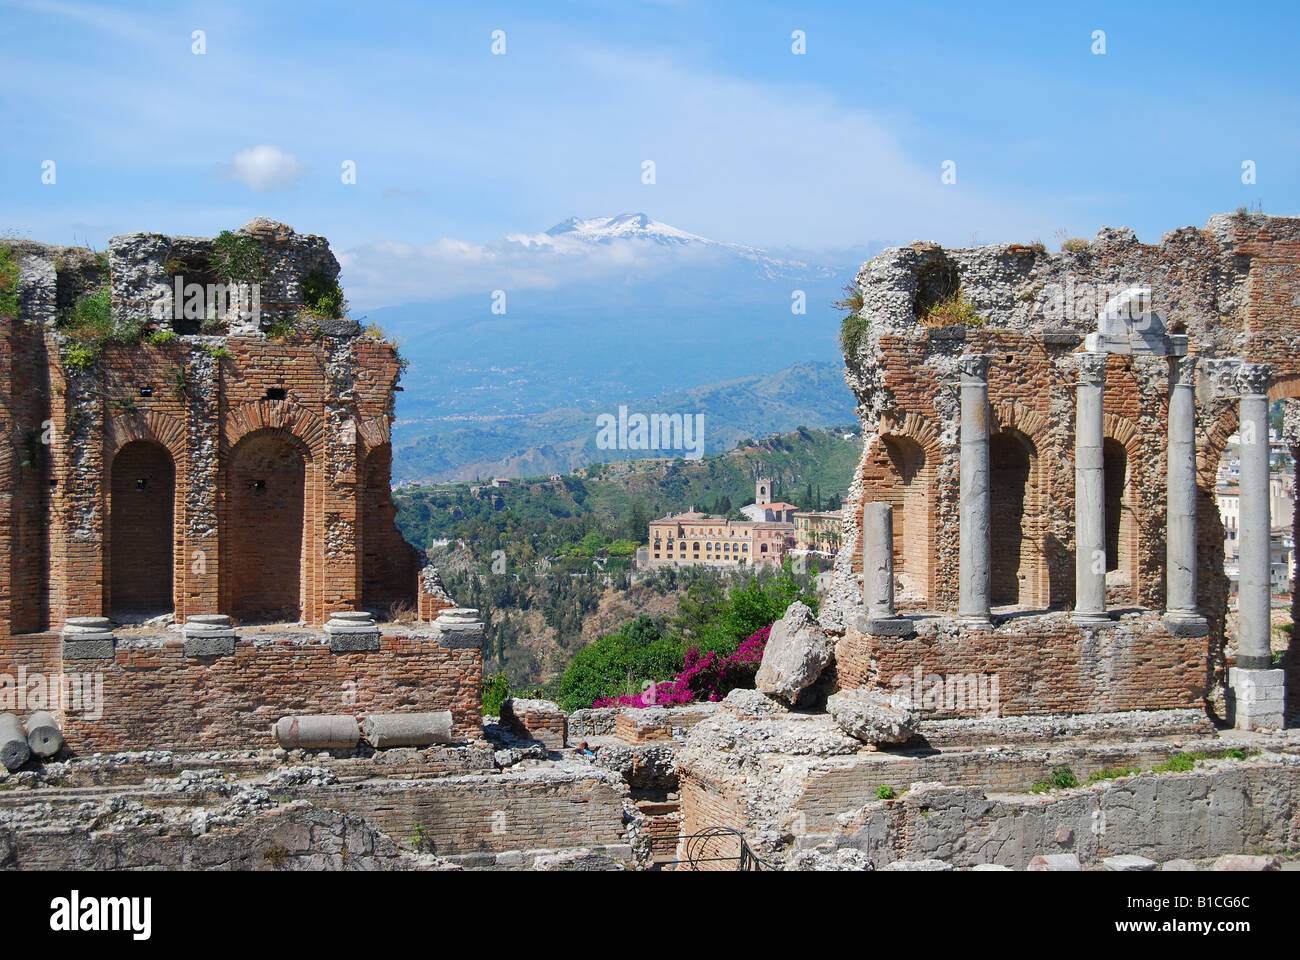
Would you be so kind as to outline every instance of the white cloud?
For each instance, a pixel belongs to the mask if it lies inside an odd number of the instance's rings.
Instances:
[[[274,192],[284,190],[294,185],[307,173],[307,167],[290,154],[273,145],[260,145],[236,152],[232,163],[223,165],[218,169],[222,178],[242,182],[256,192]]]
[[[493,290],[552,289],[577,280],[595,282],[614,273],[625,274],[632,269],[642,276],[717,255],[717,251],[699,247],[670,248],[646,240],[628,239],[596,244],[545,235],[514,235],[489,243],[476,243],[446,238],[423,244],[383,241],[369,244],[338,254],[349,299],[355,304],[371,308]]]

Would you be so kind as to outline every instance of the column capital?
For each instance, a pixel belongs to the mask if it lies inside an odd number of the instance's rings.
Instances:
[[[981,381],[986,380],[990,359],[988,355],[976,354],[965,354],[958,357],[958,365],[961,376],[964,380],[969,378]]]
[[[1198,357],[1193,355],[1171,358],[1171,373],[1170,380],[1171,386],[1194,386],[1196,371],[1198,364]]]
[[[1266,394],[1272,379],[1270,365],[1262,363],[1242,363],[1237,374],[1237,381],[1240,394],[1244,396]]]
[[[1073,354],[1079,383],[1099,384],[1104,380],[1106,357],[1105,353],[1082,352]]]

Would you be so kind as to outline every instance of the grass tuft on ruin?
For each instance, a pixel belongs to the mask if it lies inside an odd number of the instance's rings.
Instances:
[[[966,297],[962,291],[957,292],[933,304],[920,319],[921,325],[925,327],[961,326],[974,327],[982,327],[986,320],[978,314],[973,305]]]

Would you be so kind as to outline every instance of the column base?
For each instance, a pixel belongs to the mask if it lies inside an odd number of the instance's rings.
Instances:
[[[974,614],[970,615],[959,613],[957,618],[961,626],[972,629],[993,629],[993,624],[991,618],[987,615]]]
[[[1204,637],[1209,635],[1209,627],[1208,620],[1199,614],[1183,611],[1166,611],[1162,616],[1162,621],[1171,634],[1176,637]]]
[[[1101,628],[1114,626],[1116,622],[1108,612],[1103,611],[1099,612],[1076,612],[1071,615],[1072,621],[1077,625],[1084,628]]]
[[[1226,699],[1228,719],[1237,730],[1282,729],[1285,725],[1285,671],[1281,669],[1258,670],[1234,667],[1229,669],[1229,681]]]
[[[911,619],[904,617],[870,618],[859,616],[854,626],[864,634],[879,636],[909,636],[916,632],[915,624]]]

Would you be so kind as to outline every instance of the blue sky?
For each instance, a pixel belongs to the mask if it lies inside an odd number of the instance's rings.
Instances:
[[[821,250],[930,239],[953,245],[1093,234],[1103,225],[1131,225],[1143,240],[1256,201],[1273,214],[1300,214],[1300,4],[1218,4],[864,3],[824,4],[595,2],[563,4],[118,4],[0,2],[0,232],[102,248],[110,235],[139,229],[210,235],[262,214],[329,237],[347,265],[397,244],[475,250],[512,233],[536,233],[565,218],[640,211],[693,233],[775,249]],[[41,184],[42,161],[56,161],[57,183]],[[191,53],[193,30],[206,31],[206,54]],[[356,162],[357,183],[341,183],[341,163]],[[492,55],[492,31],[505,31],[506,54]],[[1241,183],[1242,161],[1255,162],[1257,183]],[[1105,30],[1106,54],[1092,54],[1094,30]],[[943,162],[956,164],[956,184],[940,183]],[[806,34],[806,54],[791,53],[794,30]],[[655,161],[656,183],[641,183],[644,160]]]

